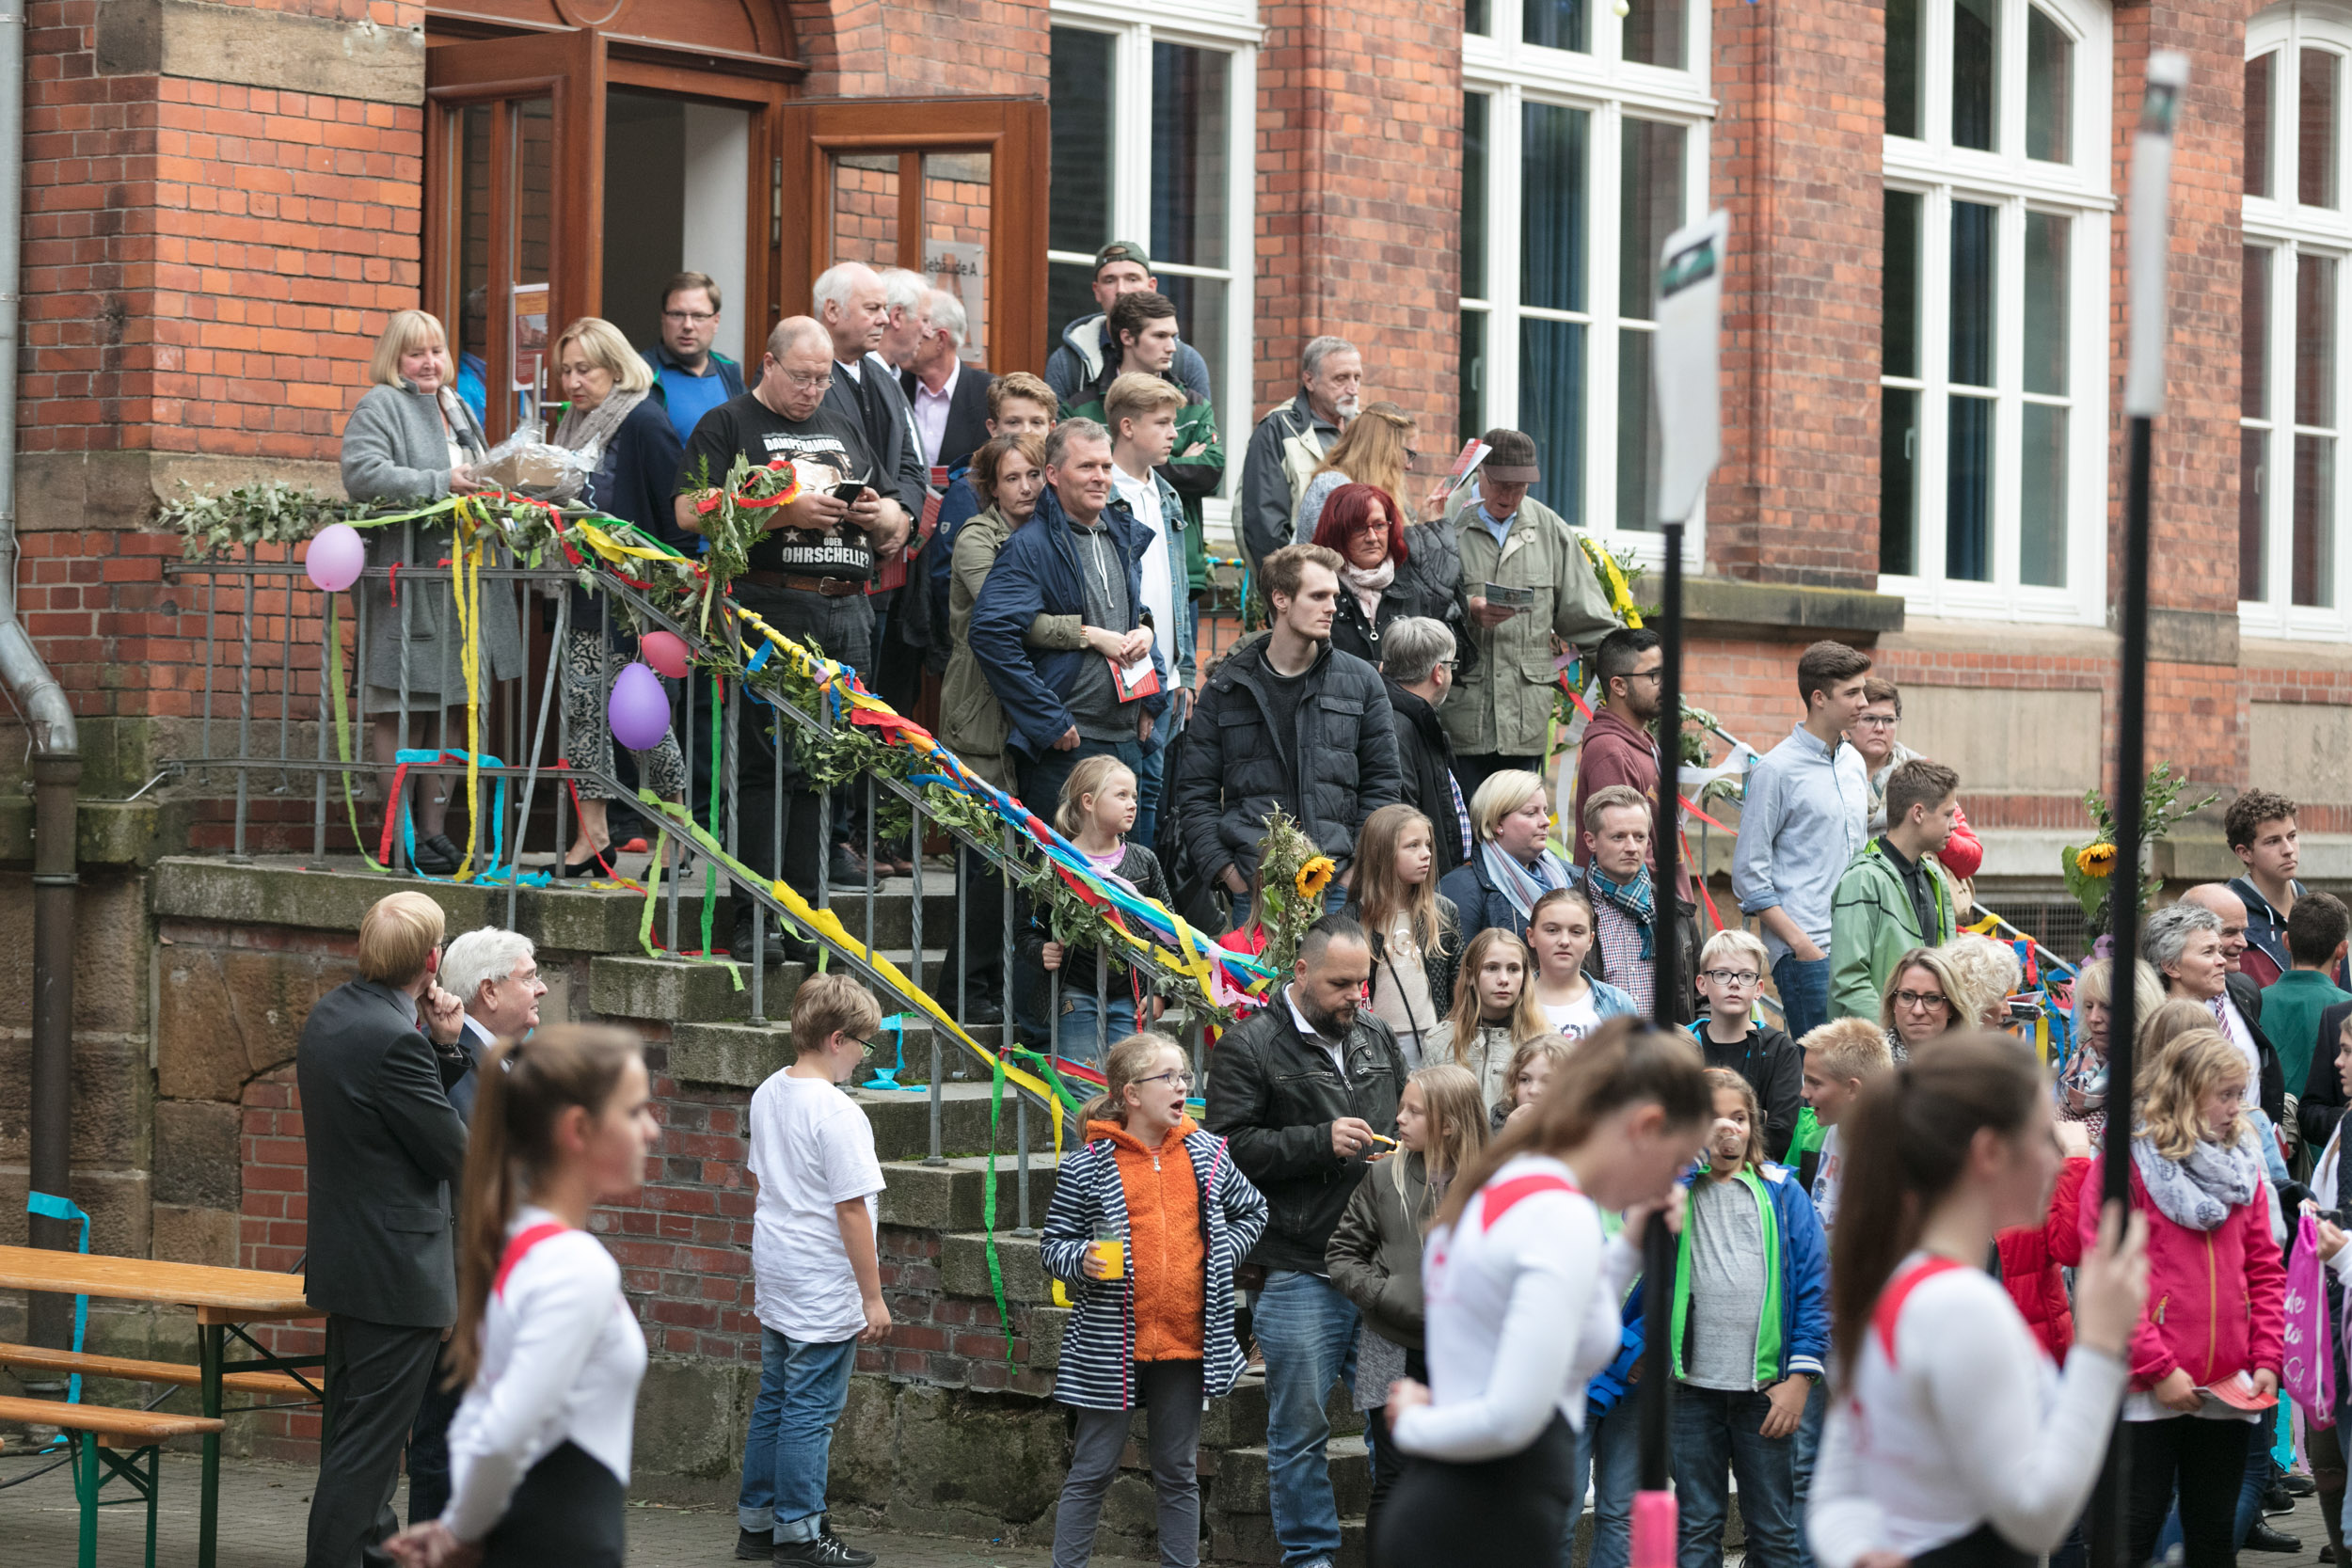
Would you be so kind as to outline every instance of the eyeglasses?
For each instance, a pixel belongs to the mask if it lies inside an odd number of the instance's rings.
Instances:
[[[1451,671],[1456,669],[1459,661],[1455,659],[1441,659],[1437,662],[1437,667]]]
[[[1181,1070],[1174,1070],[1133,1081],[1137,1084],[1146,1084],[1165,1082],[1172,1083],[1179,1090],[1188,1090],[1194,1082],[1191,1072]]]
[[[1629,672],[1624,678],[1647,680],[1655,684],[1662,681],[1662,664],[1661,668],[1653,670]]]
[[[1866,714],[1854,720],[1854,726],[1858,728],[1894,728],[1899,721],[1899,716],[1871,715]]]
[[[869,1053],[882,1048],[883,1042],[878,1039],[863,1038],[855,1037],[850,1037],[856,1039],[865,1050]]]
[[[1758,972],[1719,969],[1703,972],[1703,977],[1715,984],[1724,986],[1752,986],[1760,983],[1761,976]]]
[[[785,379],[792,385],[804,390],[820,391],[828,390],[834,382],[830,372],[803,372],[787,371],[779,371]]]
[[[1916,1010],[1933,1010],[1949,1006],[1948,999],[1940,992],[1923,992],[1899,989],[1892,999],[1899,1009]]]
[[[665,321],[681,325],[702,325],[716,320],[718,312],[697,312],[675,310],[664,310],[662,314]]]

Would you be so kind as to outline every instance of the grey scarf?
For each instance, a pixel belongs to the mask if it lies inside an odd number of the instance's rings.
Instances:
[[[2252,1200],[2261,1191],[2264,1165],[2249,1135],[2230,1147],[2201,1139],[2185,1161],[2174,1162],[2157,1151],[2153,1139],[2143,1131],[2132,1140],[2133,1160],[2153,1200],[2167,1218],[2186,1228],[2207,1233],[2219,1227],[2233,1210]]]
[[[648,394],[643,390],[626,390],[616,386],[600,404],[583,412],[576,404],[565,410],[551,438],[551,444],[573,451],[602,451],[626,418]]]

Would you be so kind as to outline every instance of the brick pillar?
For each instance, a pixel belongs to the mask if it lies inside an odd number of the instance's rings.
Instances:
[[[1427,0],[1409,0],[1375,10],[1341,8],[1322,0],[1284,0],[1261,8],[1267,30],[1259,59],[1254,408],[1222,418],[1235,451],[1260,413],[1296,395],[1299,349],[1325,332],[1345,336],[1364,352],[1367,399],[1392,399],[1420,420],[1424,441],[1442,442],[1455,429],[1458,390],[1459,220],[1461,187],[1461,9]]]
[[[1828,0],[1802,7],[1725,2],[1715,6],[1716,87],[1723,106],[1713,133],[1712,191],[1731,217],[1731,260],[1724,283],[1724,460],[1709,487],[1706,520],[1708,570],[1751,580],[1867,589],[1876,586],[1878,557],[1878,411],[1883,215],[1883,9],[1867,0]]]

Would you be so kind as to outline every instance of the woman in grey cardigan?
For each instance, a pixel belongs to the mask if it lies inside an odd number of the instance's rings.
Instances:
[[[453,528],[413,524],[366,531],[371,566],[400,565],[398,603],[390,580],[364,577],[360,588],[365,638],[359,659],[362,710],[370,716],[373,754],[379,765],[391,765],[404,743],[400,716],[405,706],[409,721],[405,745],[464,747],[466,686],[448,570],[437,564],[453,553]],[[352,500],[411,507],[485,486],[472,473],[487,446],[480,425],[457,395],[443,327],[434,316],[417,309],[393,314],[370,362],[371,385],[347,423],[342,451],[342,481]],[[491,684],[521,673],[523,654],[516,598],[507,583],[488,581],[483,587],[478,638],[485,704]],[[436,778],[418,807],[414,863],[418,870],[445,877],[458,870],[464,855],[445,833],[451,781]],[[493,550],[484,564],[512,565],[504,550]],[[477,834],[485,855],[491,835]]]

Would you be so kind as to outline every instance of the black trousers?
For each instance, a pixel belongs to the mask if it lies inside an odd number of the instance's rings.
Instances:
[[[1477,1544],[1479,1560],[1498,1564],[1549,1564],[1562,1560],[1577,1438],[1565,1417],[1556,1414],[1529,1449],[1499,1460],[1464,1464],[1410,1458],[1389,1496],[1369,1546],[1374,1568],[1425,1568],[1426,1564],[1460,1561],[1465,1542]]]
[[[519,1483],[505,1513],[485,1540],[484,1568],[622,1568],[626,1558],[625,1491],[619,1480],[600,1463],[567,1439],[534,1465]]]
[[[408,1521],[411,1527],[438,1517],[445,1511],[451,1493],[447,1433],[464,1394],[463,1386],[445,1386],[445,1370],[438,1359],[414,1422],[408,1443],[406,1466],[409,1479]]]
[[[399,1528],[392,1506],[402,1461],[442,1347],[441,1328],[381,1324],[332,1314],[326,1321],[326,1433],[308,1522],[306,1568],[374,1568],[391,1561],[380,1544]]]
[[[1911,1568],[2033,1568],[2036,1560],[2002,1538],[1989,1523],[1962,1538],[1912,1558]]]
[[[951,1007],[958,1004],[958,975],[963,975],[964,996],[972,1000],[990,999],[1002,1003],[1006,994],[1005,932],[1007,925],[1004,878],[982,857],[958,844],[955,853],[961,875],[958,887],[958,917],[949,928],[945,958],[932,993]]]
[[[1531,756],[1503,753],[1456,754],[1454,764],[1454,772],[1467,807],[1481,785],[1494,772],[1511,770],[1534,772],[1540,776],[1544,773],[1544,759],[1541,755]]]
[[[2186,1568],[2231,1568],[2235,1561],[2234,1530],[2236,1507],[2255,1425],[2247,1421],[2208,1419],[2184,1415],[2158,1420],[2121,1422],[2117,1440],[2128,1467],[2126,1561],[2147,1563],[2177,1495]],[[2109,1562],[2114,1527],[2113,1472],[2110,1466],[2094,1496],[2088,1521],[2092,1562]]]
[[[739,859],[755,872],[779,875],[812,903],[825,847],[818,833],[820,799],[798,766],[790,725],[784,730],[781,771],[771,732],[779,726],[776,713],[747,695],[739,704],[737,764]],[[738,582],[736,598],[779,631],[835,660],[864,672],[870,663],[873,614],[863,596],[831,598],[803,591],[767,588]],[[847,841],[841,795],[836,795],[833,837]],[[776,832],[779,800],[784,820],[781,843]]]

